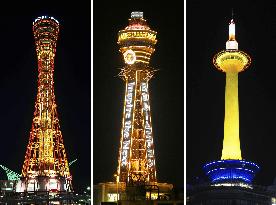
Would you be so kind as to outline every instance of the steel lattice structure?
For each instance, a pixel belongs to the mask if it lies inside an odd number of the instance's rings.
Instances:
[[[23,181],[25,184],[25,189],[29,189],[30,186],[35,189],[56,189],[60,191],[65,190],[71,190],[71,177],[63,140],[58,117],[54,91],[54,81],[53,77],[54,71],[54,61],[56,49],[56,44],[59,32],[59,22],[52,17],[43,16],[36,19],[33,23],[33,29],[36,47],[38,62],[38,90],[32,126],[22,171]],[[39,180],[36,178],[43,178],[43,183]]]
[[[123,113],[120,146],[118,162],[117,177],[117,182],[135,182],[139,181],[150,182],[156,182],[156,172],[154,148],[152,128],[149,95],[148,82],[154,74],[155,70],[149,66],[149,62],[151,55],[154,51],[154,47],[157,41],[156,38],[156,32],[151,30],[147,24],[142,12],[132,12],[129,21],[129,25],[123,30],[119,31],[118,36],[118,43],[120,47],[120,52],[124,55],[125,66],[118,75],[126,82],[124,109]]]

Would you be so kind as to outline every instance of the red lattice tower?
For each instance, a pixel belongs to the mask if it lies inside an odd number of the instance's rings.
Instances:
[[[25,190],[29,191],[38,190],[61,191],[67,190],[68,191],[72,190],[71,181],[72,178],[69,171],[68,161],[66,155],[64,144],[58,118],[54,90],[54,81],[53,77],[54,71],[54,61],[56,49],[56,44],[59,32],[59,22],[52,17],[43,16],[36,19],[33,24],[33,30],[35,39],[37,56],[38,58],[38,90],[32,126],[22,171],[22,177],[19,190]]]

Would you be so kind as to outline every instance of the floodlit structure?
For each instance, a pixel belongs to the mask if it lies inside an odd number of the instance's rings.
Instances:
[[[119,182],[141,181],[152,182],[156,182],[156,173],[154,149],[153,137],[151,119],[148,83],[155,71],[154,69],[149,66],[149,63],[151,55],[154,51],[154,47],[157,41],[156,38],[156,32],[151,30],[143,16],[143,12],[132,12],[129,21],[129,25],[123,30],[119,31],[118,36],[118,43],[120,47],[120,52],[123,54],[125,65],[122,69],[119,75],[126,83],[125,98],[122,125],[120,147],[117,173]]]
[[[226,73],[225,103],[224,135],[222,155],[221,160],[208,163],[204,166],[204,170],[211,180],[211,182],[217,184],[226,185],[230,182],[242,186],[245,184],[250,184],[259,168],[255,163],[243,160],[240,147],[239,130],[239,119],[238,86],[238,73],[248,68],[251,63],[251,58],[245,52],[238,50],[238,43],[235,38],[235,24],[233,18],[229,25],[229,39],[226,43],[226,50],[224,50],[215,55],[213,59],[214,66],[219,70]]]
[[[143,12],[132,12],[129,20],[129,24],[124,29],[119,31],[118,36],[118,40],[119,50],[122,54],[125,64],[119,75],[125,82],[125,93],[120,145],[117,171],[114,175],[116,182],[110,182],[100,183],[94,186],[94,200],[95,204],[99,205],[103,202],[111,202],[120,201],[120,203],[130,200],[135,201],[140,200],[141,205],[143,200],[155,200],[166,197],[171,191],[174,185],[167,183],[157,183],[153,136],[150,106],[149,87],[148,83],[154,74],[156,70],[149,66],[150,57],[155,50],[156,38],[156,32],[151,30],[143,16]]]
[[[22,175],[21,179],[17,184],[16,191],[19,192],[25,191],[29,192],[34,191],[48,191],[52,192],[61,191],[71,191],[72,187],[71,183],[72,177],[69,171],[69,167],[64,145],[58,117],[54,91],[54,80],[53,76],[54,72],[54,61],[56,49],[56,44],[59,32],[59,22],[52,17],[43,16],[36,19],[33,23],[33,29],[36,47],[38,62],[38,90],[32,126],[31,128],[30,135],[22,171]]]

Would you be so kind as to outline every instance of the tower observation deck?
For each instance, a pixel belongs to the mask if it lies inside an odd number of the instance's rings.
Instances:
[[[52,17],[43,16],[37,18],[33,23],[33,29],[36,47],[38,62],[38,88],[32,125],[28,144],[22,171],[22,177],[17,186],[17,191],[72,191],[71,181],[72,177],[69,171],[69,167],[64,145],[58,117],[54,91],[54,61],[56,49],[56,44],[59,32],[59,24],[57,20]]]
[[[151,120],[150,103],[148,83],[151,78],[154,74],[155,70],[149,66],[150,57],[155,50],[154,47],[157,41],[156,38],[156,32],[151,30],[143,16],[143,12],[132,12],[129,20],[129,24],[124,30],[120,30],[118,34],[118,43],[120,47],[119,51],[123,54],[125,65],[122,69],[119,75],[125,82],[126,86],[125,93],[125,97],[120,144],[119,156],[118,160],[117,179],[118,182],[134,182],[142,180],[146,182],[156,182],[156,173],[154,147],[152,127]]]
[[[248,68],[251,63],[251,59],[249,55],[242,51],[238,50],[238,43],[235,38],[235,24],[233,18],[229,25],[229,39],[226,43],[226,49],[216,54],[213,59],[214,66],[219,70],[226,73],[225,100],[225,108],[224,131],[223,149],[222,152],[221,161],[216,161],[208,163],[204,166],[206,173],[210,178],[213,183],[236,182],[241,183],[239,182],[250,184],[259,168],[255,163],[243,160],[240,147],[239,128],[239,113],[238,90],[238,73],[243,71]]]

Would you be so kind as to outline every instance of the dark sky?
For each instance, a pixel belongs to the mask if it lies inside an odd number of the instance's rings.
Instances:
[[[49,1],[42,3],[42,1],[35,1],[37,3],[20,5],[15,2],[10,6],[0,6],[5,11],[9,11],[9,16],[1,12],[0,21],[0,36],[1,42],[0,57],[1,61],[0,90],[1,95],[0,108],[0,126],[1,132],[0,137],[1,141],[0,158],[0,163],[17,172],[21,173],[23,163],[29,137],[32,121],[37,91],[37,79],[38,73],[36,52],[32,29],[32,23],[36,17],[46,15],[55,17],[60,23],[60,35],[57,44],[57,48],[54,77],[57,108],[66,151],[69,161],[78,158],[78,161],[69,168],[73,177],[73,185],[76,190],[87,187],[91,182],[91,80],[91,6],[90,1],[82,1],[82,4],[75,2],[71,4],[64,1],[59,4]],[[0,170],[0,179],[6,179],[4,172]]]
[[[128,20],[132,11],[143,11],[145,18],[153,30],[157,31],[157,40],[156,51],[152,56],[150,65],[159,70],[149,84],[152,116],[153,130],[158,181],[172,183],[183,187],[184,182],[184,25],[184,6],[182,1],[175,1],[173,5],[165,1],[110,1],[107,3],[104,1],[94,1],[93,8],[93,108],[93,181],[94,185],[100,182],[114,181],[113,175],[116,171],[118,163],[118,156],[125,86],[124,81],[115,76],[119,73],[118,68],[122,68],[124,64],[122,56],[119,52],[119,47],[117,44],[117,35],[118,31],[125,28],[128,24]]]
[[[223,139],[224,113],[224,104],[225,74],[216,70],[212,64],[212,59],[215,54],[221,50],[225,49],[225,43],[228,39],[228,24],[231,18],[231,9],[234,8],[234,17],[236,24],[236,38],[239,44],[239,49],[248,53],[252,58],[252,65],[244,72],[239,74],[239,97],[240,119],[240,136],[242,155],[244,159],[258,163],[262,169],[256,177],[256,183],[262,185],[270,185],[276,175],[276,168],[275,163],[276,157],[275,153],[276,139],[276,96],[275,73],[276,19],[276,2],[270,5],[268,1],[220,1],[219,3],[215,1],[207,1],[189,0],[187,3],[187,11],[186,15],[187,19],[187,46],[186,50],[187,54],[187,88],[186,93],[187,105],[187,181],[191,183],[194,177],[204,177],[202,170],[202,166],[207,162],[220,159]]]

